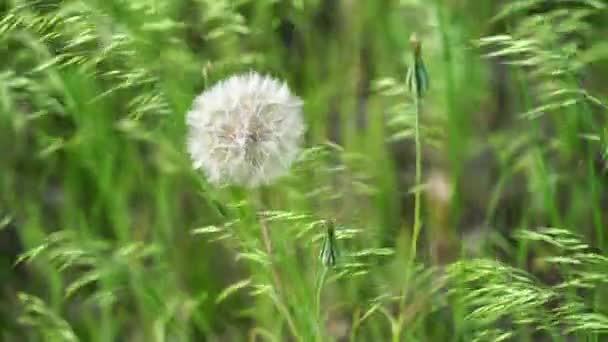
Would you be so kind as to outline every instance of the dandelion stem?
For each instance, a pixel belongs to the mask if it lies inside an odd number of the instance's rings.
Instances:
[[[422,224],[421,219],[421,188],[422,164],[421,147],[420,124],[420,112],[421,110],[419,94],[417,90],[414,97],[415,109],[415,188],[414,211],[414,218],[413,233],[411,241],[410,256],[410,266],[414,262],[417,250],[417,243],[421,229]]]
[[[421,194],[422,172],[422,155],[420,127],[421,103],[421,98],[424,88],[428,85],[421,56],[420,43],[415,33],[410,39],[413,50],[413,60],[408,81],[408,85],[413,92],[413,96],[415,115],[414,129],[415,141],[415,171],[414,200],[414,217],[413,230],[410,244],[410,253],[407,262],[407,269],[399,307],[400,311],[392,330],[392,337],[393,341],[399,341],[406,321],[405,313],[406,305],[406,298],[410,281],[414,268],[418,240],[422,226],[421,211]]]
[[[319,277],[318,284],[317,282],[315,309],[316,309],[317,317],[319,317],[320,323],[321,325],[323,322],[323,320],[321,316],[321,301],[322,293],[326,278],[328,272],[328,268],[326,267],[322,267],[322,271]]]
[[[264,244],[265,249],[269,257],[272,258],[273,252],[272,242],[271,240],[269,231],[266,222],[262,219],[260,219],[260,224],[262,235],[262,240]]]
[[[287,322],[294,337],[298,338],[297,328],[284,300],[284,288],[274,261],[273,247],[268,226],[264,219],[260,217],[259,221],[262,234],[262,240],[267,254],[270,261],[270,270],[274,286],[278,294],[277,307],[283,314]]]

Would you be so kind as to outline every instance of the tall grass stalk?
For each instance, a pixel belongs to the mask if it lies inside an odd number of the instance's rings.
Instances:
[[[422,226],[421,209],[422,164],[422,146],[420,130],[421,100],[419,91],[416,87],[414,98],[415,116],[414,133],[415,131],[415,181],[414,204],[414,217],[413,232],[410,249],[410,257],[409,264],[412,265],[415,261],[417,250],[417,244]]]
[[[324,316],[322,310],[322,296],[323,290],[326,280],[329,269],[322,264],[321,269],[322,269],[318,279],[315,294],[315,311],[318,318],[319,329],[318,330],[321,335],[324,331],[323,327],[325,324]]]
[[[401,295],[398,318],[393,327],[393,341],[399,341],[406,321],[405,316],[407,296],[411,278],[414,272],[418,241],[422,226],[421,207],[422,167],[422,139],[420,129],[421,101],[423,91],[428,86],[428,81],[425,68],[422,60],[420,43],[415,33],[410,37],[410,42],[412,49],[412,62],[407,74],[406,86],[411,89],[414,106],[414,129],[415,151],[415,173],[414,196],[414,220],[409,253],[406,265],[406,277],[404,281],[404,287]]]
[[[278,297],[274,299],[275,305],[286,321],[292,335],[301,341],[302,337],[299,333],[298,329],[292,314],[289,309],[287,298],[286,290],[277,265],[275,252],[273,246],[271,234],[267,223],[262,215],[259,215],[264,211],[260,210],[254,210],[255,214],[258,218],[261,235],[261,239],[264,246],[264,249],[269,259],[269,269],[274,287]],[[265,191],[261,190],[259,198],[259,206],[264,205]],[[255,199],[253,201],[255,204]]]
[[[262,239],[264,247],[270,261],[270,266],[269,266],[274,286],[279,297],[276,302],[277,308],[283,315],[287,322],[293,336],[299,336],[294,320],[286,304],[285,297],[285,292],[283,284],[275,263],[273,253],[273,248],[269,230],[266,222],[262,219],[260,219],[260,228],[262,235]]]

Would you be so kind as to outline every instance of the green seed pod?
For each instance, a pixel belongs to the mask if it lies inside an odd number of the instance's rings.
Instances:
[[[333,222],[329,221],[325,222],[326,231],[319,257],[325,267],[332,267],[336,265],[337,261],[338,253],[338,249],[336,240],[335,235],[335,228]]]
[[[415,32],[410,38],[410,43],[413,53],[413,58],[407,74],[406,82],[409,89],[416,97],[422,97],[429,87],[429,78],[422,56],[421,44]]]

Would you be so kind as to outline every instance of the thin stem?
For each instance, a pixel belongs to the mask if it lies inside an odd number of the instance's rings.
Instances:
[[[317,332],[317,341],[323,341],[323,334],[325,330],[324,327],[324,320],[321,311],[321,302],[322,292],[325,282],[328,271],[328,267],[323,267],[323,270],[320,275],[318,280],[315,298],[315,307],[316,315],[318,318],[319,324]]]
[[[357,307],[354,311],[353,313],[351,330],[350,331],[349,342],[355,342],[357,337],[358,329],[361,323],[360,319],[361,313],[360,308]]]
[[[266,223],[263,219],[260,219],[260,224],[262,235],[262,240],[264,244],[266,253],[268,254],[269,258],[272,258],[273,253],[273,249],[272,242],[270,236],[269,230]]]
[[[399,321],[395,323],[392,328],[392,337],[391,341],[394,342],[400,342],[401,340],[401,336],[402,326],[401,319],[399,319]]]
[[[274,261],[272,240],[271,239],[268,227],[264,219],[259,219],[262,235],[262,240],[267,254],[270,261],[270,268],[271,274],[278,296],[276,303],[277,307],[283,314],[287,322],[294,337],[298,338],[300,337],[293,319],[285,303],[284,296],[284,288]]]
[[[413,271],[417,250],[417,244],[422,225],[421,214],[421,194],[422,172],[422,159],[421,142],[420,125],[421,103],[420,84],[414,83],[414,90],[415,122],[415,175],[414,221],[410,249],[410,253],[407,262],[406,276],[400,300],[399,313],[398,317],[392,332],[392,337],[393,341],[399,341],[401,336],[406,319],[405,314],[406,299],[410,281]],[[416,68],[416,56],[414,56],[414,68]],[[414,74],[415,82],[418,80]]]
[[[328,272],[328,268],[326,267],[322,267],[323,269],[320,275],[317,286],[316,293],[316,300],[315,305],[317,315],[318,316],[322,324],[321,309],[321,302],[322,292],[325,282],[326,277]]]
[[[421,229],[422,224],[421,217],[421,192],[422,162],[421,146],[420,125],[419,123],[420,119],[420,113],[421,109],[419,95],[417,91],[414,97],[415,109],[415,183],[414,217],[413,235],[411,240],[410,257],[409,261],[411,266],[415,259],[417,248],[417,243]]]

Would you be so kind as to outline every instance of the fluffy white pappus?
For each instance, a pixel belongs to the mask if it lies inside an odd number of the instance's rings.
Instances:
[[[193,108],[187,113],[187,123],[189,127],[188,148],[195,169],[202,169],[207,175],[210,182],[217,184],[233,184],[251,187],[267,184],[286,173],[297,156],[300,149],[299,145],[305,129],[302,117],[302,101],[291,93],[286,84],[270,77],[251,72],[247,74],[233,76],[216,84],[194,99]]]

